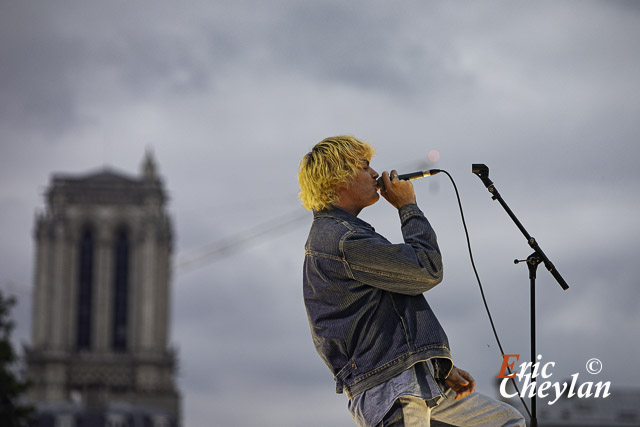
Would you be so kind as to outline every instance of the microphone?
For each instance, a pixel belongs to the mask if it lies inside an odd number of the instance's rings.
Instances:
[[[439,169],[432,169],[425,171],[420,171],[397,175],[399,180],[412,180],[419,179],[425,177],[434,175],[442,171]],[[378,187],[381,189],[384,189],[384,185],[382,177],[377,178]]]

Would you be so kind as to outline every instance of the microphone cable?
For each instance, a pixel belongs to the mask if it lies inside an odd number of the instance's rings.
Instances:
[[[466,241],[471,263],[480,291],[486,312],[488,316],[494,336],[498,345],[501,355],[505,354],[498,336],[492,316],[490,312],[481,281],[478,272],[476,268],[471,246],[469,235],[464,214],[460,196],[457,187],[453,178],[446,170],[439,170],[438,171],[446,174],[449,178],[454,188],[466,237]],[[531,417],[531,413],[521,394],[521,393],[515,381],[515,376],[510,379],[515,388],[522,403],[530,419]],[[512,375],[511,369],[507,367],[509,374]]]

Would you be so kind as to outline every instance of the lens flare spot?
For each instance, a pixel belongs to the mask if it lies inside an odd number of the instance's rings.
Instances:
[[[430,152],[429,150],[428,157],[429,161],[433,162],[437,162],[439,160],[440,156],[439,152],[436,150],[431,150]]]

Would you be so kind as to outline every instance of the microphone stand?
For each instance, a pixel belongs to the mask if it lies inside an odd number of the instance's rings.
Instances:
[[[472,164],[472,173],[476,174],[482,181],[485,186],[492,195],[492,199],[498,201],[525,237],[529,246],[535,251],[525,260],[514,260],[515,264],[526,262],[528,266],[530,283],[530,317],[531,339],[531,379],[534,390],[534,394],[531,400],[531,427],[537,427],[536,404],[537,393],[536,388],[536,383],[533,377],[534,368],[533,366],[537,361],[536,348],[535,309],[535,287],[537,267],[540,263],[544,263],[545,266],[565,292],[569,287],[566,282],[546,255],[542,250],[535,238],[531,237],[527,231],[506,203],[489,177],[489,168],[483,164]]]

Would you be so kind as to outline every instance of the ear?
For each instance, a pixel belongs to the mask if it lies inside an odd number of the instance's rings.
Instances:
[[[336,192],[338,193],[346,191],[349,187],[350,186],[350,182],[342,182],[336,185]]]
[[[336,188],[336,192],[339,193],[346,191],[348,187],[348,185],[344,183],[340,183],[342,184],[338,184]]]
[[[345,201],[345,200],[348,196],[348,190],[347,192],[348,186],[345,184],[339,184],[336,189],[337,200],[338,202],[336,203],[340,204]]]

